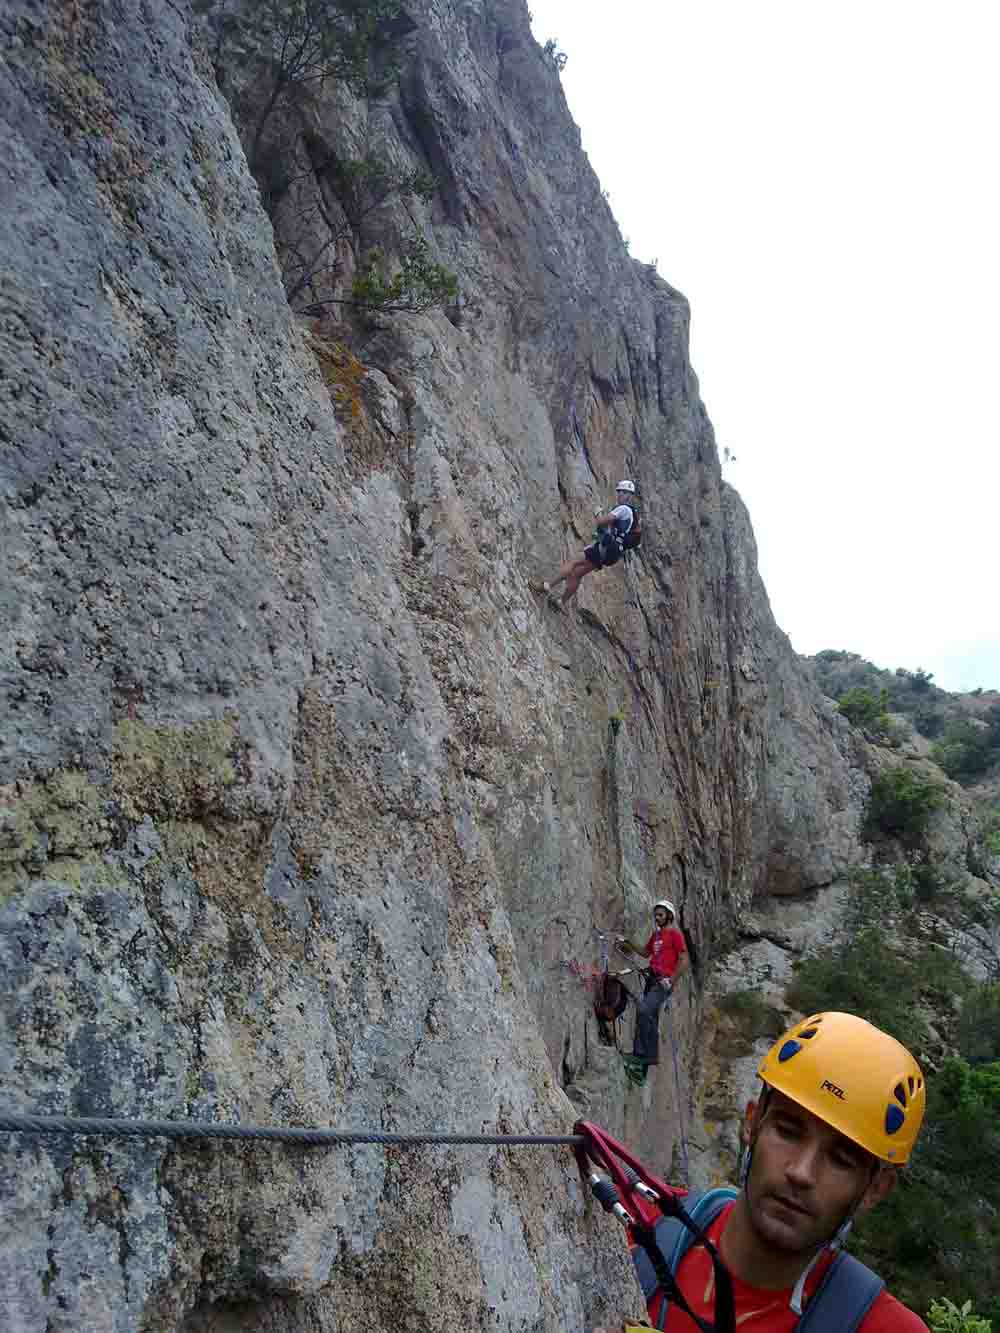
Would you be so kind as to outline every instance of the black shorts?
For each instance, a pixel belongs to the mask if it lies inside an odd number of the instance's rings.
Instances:
[[[604,568],[612,566],[621,558],[621,551],[615,542],[602,542],[598,541],[584,548],[583,556],[596,568]]]

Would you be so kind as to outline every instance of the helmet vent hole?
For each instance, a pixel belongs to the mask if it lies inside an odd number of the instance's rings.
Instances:
[[[908,1083],[910,1095],[912,1096],[915,1090],[915,1081],[912,1075],[908,1079]]]
[[[798,1035],[804,1040],[810,1039],[816,1035],[817,1031],[816,1027],[813,1027],[803,1031]]]
[[[885,1130],[887,1135],[892,1135],[899,1131],[905,1122],[906,1118],[904,1111],[897,1105],[890,1103],[885,1114]]]
[[[894,1095],[901,1106],[906,1107],[907,1103],[907,1093],[902,1083],[898,1083],[894,1089]]]
[[[778,1053],[777,1058],[779,1063],[783,1063],[791,1058],[801,1050],[801,1044],[792,1038],[784,1043]]]

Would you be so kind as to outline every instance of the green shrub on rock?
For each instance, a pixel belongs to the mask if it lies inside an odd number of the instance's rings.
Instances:
[[[882,689],[877,696],[866,688],[856,687],[845,692],[838,701],[839,711],[854,725],[866,730],[881,732],[887,728],[889,721],[887,713],[888,701],[888,690]]]
[[[997,754],[992,748],[990,730],[969,720],[959,719],[947,724],[940,741],[934,744],[931,751],[932,758],[949,776],[959,781],[969,781],[987,771]]]
[[[904,838],[919,838],[925,831],[931,814],[943,804],[944,790],[939,784],[906,766],[896,766],[879,774],[872,783],[866,816],[866,830],[869,837],[875,833]]]
[[[727,993],[718,999],[718,1008],[732,1019],[750,1043],[763,1035],[775,1040],[787,1028],[787,1021],[782,1013],[773,1006],[766,1003],[755,990],[745,989]]]
[[[408,242],[398,269],[390,276],[380,251],[374,250],[369,253],[366,263],[355,278],[351,291],[352,302],[357,306],[384,313],[404,311],[419,312],[453,302],[459,293],[457,276],[431,260],[427,241],[421,235],[414,235]]]

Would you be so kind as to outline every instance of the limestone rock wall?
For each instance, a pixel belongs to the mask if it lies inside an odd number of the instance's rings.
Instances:
[[[725,483],[687,352],[688,306],[678,291],[628,256],[520,0],[416,0],[401,87],[376,109],[317,104],[318,132],[365,127],[402,162],[432,168],[442,187],[420,219],[465,293],[461,311],[396,318],[356,349],[368,370],[360,422],[337,411],[312,350],[323,328],[292,319],[279,278],[272,234],[195,16],[184,4],[9,2],[0,17],[4,81],[0,225],[3,732],[0,736],[0,1064],[5,1104],[15,1111],[407,1130],[568,1131],[581,1106],[666,1169],[701,1046],[702,978],[756,893],[822,885],[853,858],[857,795],[837,722],[817,706],[766,606],[745,511]],[[570,1154],[541,1150],[340,1152],[13,1137],[0,1155],[0,1311],[12,1332],[397,1328],[581,1329],[637,1304],[620,1237],[582,1198]],[[640,1093],[627,1088],[613,1052],[598,1046],[585,992],[566,964],[596,958],[598,929],[641,933],[660,895],[676,900],[696,964],[673,1004],[684,1086],[679,1100],[666,1062]],[[629,566],[588,580],[573,613],[540,604],[526,583],[590,539],[589,516],[625,473],[642,483],[645,545]]]

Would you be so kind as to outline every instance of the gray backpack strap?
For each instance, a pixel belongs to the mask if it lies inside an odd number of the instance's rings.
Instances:
[[[840,1253],[835,1259],[796,1325],[796,1333],[851,1333],[859,1327],[885,1286],[884,1280],[850,1254]]]

